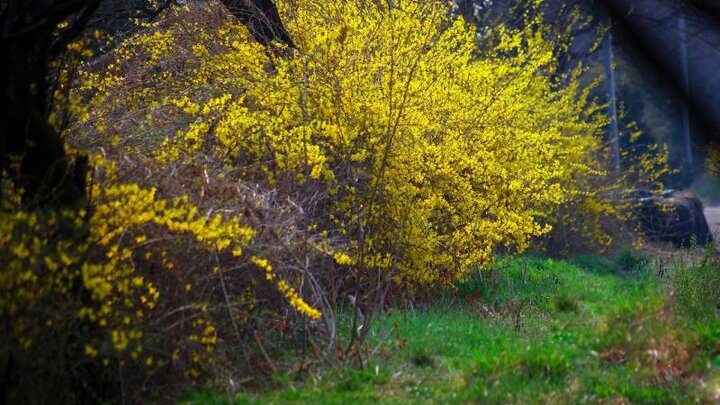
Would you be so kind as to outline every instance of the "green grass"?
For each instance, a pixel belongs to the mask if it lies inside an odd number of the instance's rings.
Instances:
[[[424,311],[390,312],[375,324],[369,344],[379,343],[379,337],[391,330],[392,336],[375,356],[368,360],[364,369],[330,369],[314,373],[300,382],[284,381],[281,389],[255,393],[242,393],[232,398],[208,390],[192,394],[187,401],[194,403],[278,404],[285,403],[331,404],[516,403],[679,403],[710,401],[720,386],[720,323],[716,317],[683,317],[673,309],[666,281],[655,277],[650,262],[628,250],[613,258],[586,256],[567,261],[558,261],[534,257],[522,257],[500,263],[491,275],[486,272],[458,285],[456,293],[439,300]]]

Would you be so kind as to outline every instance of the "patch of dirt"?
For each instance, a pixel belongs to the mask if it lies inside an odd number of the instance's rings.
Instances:
[[[609,349],[599,354],[598,357],[601,361],[609,364],[615,366],[624,365],[627,361],[627,348],[623,346],[617,346]]]
[[[709,227],[712,234],[717,237],[720,232],[720,206],[714,206],[710,207],[707,207],[703,210]]]

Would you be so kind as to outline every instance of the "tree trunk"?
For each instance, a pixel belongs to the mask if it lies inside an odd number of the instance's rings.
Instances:
[[[96,1],[61,1],[32,6],[20,0],[8,1],[1,10],[0,45],[0,82],[3,88],[0,97],[2,112],[0,116],[0,170],[11,178],[15,186],[21,193],[23,205],[27,208],[58,206],[75,206],[84,202],[87,162],[84,157],[73,163],[66,154],[62,137],[47,121],[50,109],[48,80],[54,44],[60,46],[78,35],[82,29],[73,23],[66,31],[67,35],[53,36],[55,28],[59,22],[71,18],[77,11],[86,10],[96,5]],[[86,22],[81,14],[75,22],[82,24]]]
[[[612,35],[612,31],[608,31],[603,48],[604,56],[604,67],[606,75],[606,84],[608,96],[608,114],[610,118],[609,138],[611,147],[611,167],[614,172],[618,173],[620,169],[620,157],[618,119],[615,81],[613,64]]]
[[[272,0],[222,0],[223,3],[241,22],[247,26],[256,41],[266,46],[270,45],[274,41],[284,44],[290,47],[294,47],[291,37],[285,28],[280,18],[277,8]]]
[[[681,108],[682,130],[684,157],[685,164],[688,169],[691,169],[693,164],[693,158],[690,129],[690,119],[688,101],[690,94],[690,86],[688,62],[687,41],[686,20],[684,15],[681,10],[678,19],[678,40],[679,56],[681,72],[681,82],[682,88],[681,101]]]

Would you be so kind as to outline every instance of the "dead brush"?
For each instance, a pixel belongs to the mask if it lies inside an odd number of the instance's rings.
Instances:
[[[332,253],[347,246],[347,237],[322,234],[315,220],[324,209],[328,191],[320,185],[307,184],[301,189],[290,185],[294,179],[280,180],[271,188],[244,175],[254,170],[240,165],[229,169],[212,151],[212,145],[203,153],[173,162],[160,162],[153,158],[154,151],[190,123],[177,120],[176,105],[149,102],[153,96],[145,91],[160,77],[173,77],[178,88],[186,86],[202,94],[204,86],[187,86],[183,74],[197,67],[191,44],[199,42],[194,27],[201,24],[204,30],[218,29],[232,20],[230,14],[216,2],[190,4],[190,12],[184,12],[182,17],[166,12],[156,25],[145,29],[144,34],[166,30],[181,31],[180,42],[173,44],[173,53],[151,68],[144,63],[150,56],[149,49],[115,67],[124,84],[114,87],[116,91],[101,98],[89,119],[70,141],[77,147],[96,153],[115,163],[120,181],[156,188],[158,197],[168,200],[187,197],[207,219],[218,214],[255,230],[256,234],[240,257],[197,249],[189,239],[151,231],[149,238],[133,251],[134,264],[139,273],[146,275],[160,290],[163,305],[145,322],[155,350],[168,361],[151,373],[153,384],[148,380],[133,382],[141,386],[183,385],[176,373],[194,367],[220,382],[235,381],[226,388],[238,390],[237,381],[252,382],[245,377],[261,371],[270,373],[291,367],[278,361],[282,354],[293,347],[302,357],[303,368],[337,361],[335,346],[338,335],[335,311],[345,278],[333,262]],[[200,342],[176,344],[189,328],[199,328],[197,321],[205,318],[214,328],[213,336],[217,342],[209,363],[193,366],[191,357],[178,357],[177,353],[194,346],[202,350]],[[265,271],[249,261],[253,257],[268,258],[277,279],[286,280],[308,304],[322,313],[320,321],[310,321],[293,309],[275,286],[267,280]],[[115,52],[124,52],[121,47],[102,56],[87,66],[86,75],[119,62]],[[222,44],[207,43],[208,53],[222,52]],[[155,88],[159,92],[174,92],[169,89]],[[155,254],[161,246],[167,253]]]
[[[337,327],[334,313],[341,283],[328,250],[343,243],[341,238],[323,236],[311,229],[312,221],[304,207],[311,210],[318,198],[315,192],[304,202],[296,202],[288,197],[281,198],[276,190],[266,190],[220,174],[220,169],[213,166],[211,160],[188,163],[159,164],[152,159],[146,159],[109,148],[105,153],[116,154],[119,175],[126,181],[157,188],[160,195],[167,200],[186,195],[208,218],[219,213],[228,218],[234,218],[255,230],[256,234],[241,257],[202,254],[181,238],[166,239],[162,234],[152,238],[136,253],[136,265],[155,280],[155,284],[165,287],[161,295],[168,298],[167,313],[158,318],[166,334],[171,335],[197,317],[195,303],[206,303],[217,332],[221,366],[240,380],[256,367],[271,372],[291,365],[278,365],[272,357],[292,346],[297,346],[299,352],[311,356],[309,364],[333,361],[333,345],[337,337]],[[272,258],[271,262],[278,275],[289,282],[309,304],[323,313],[321,322],[310,322],[289,308],[277,290],[265,280],[264,272],[246,260],[253,256]],[[157,242],[171,253],[160,259],[144,259]],[[193,291],[183,291],[190,285]],[[166,269],[169,262],[173,269]]]

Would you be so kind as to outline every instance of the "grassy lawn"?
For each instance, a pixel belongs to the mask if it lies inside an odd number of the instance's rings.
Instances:
[[[275,389],[229,397],[208,390],[194,393],[184,400],[193,403],[269,404],[274,403],[346,404],[359,403],[549,403],[711,403],[716,401],[720,385],[720,323],[714,309],[690,317],[675,305],[667,279],[659,277],[651,264],[627,252],[613,259],[590,256],[563,261],[532,257],[517,258],[498,265],[492,276],[486,273],[458,286],[457,293],[418,310],[387,313],[374,327],[370,345],[379,344],[378,352],[367,361],[364,369],[336,369],[315,372],[300,381],[281,377]]]

